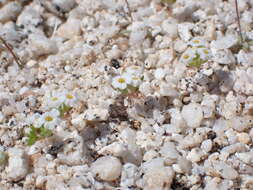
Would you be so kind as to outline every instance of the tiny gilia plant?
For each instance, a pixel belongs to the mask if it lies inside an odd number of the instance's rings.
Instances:
[[[63,92],[59,93],[53,93],[48,97],[46,97],[47,102],[46,103],[51,110],[42,114],[35,114],[29,118],[29,131],[27,134],[28,139],[27,140],[27,144],[29,145],[33,145],[36,141],[53,135],[53,129],[59,124],[61,120],[60,118],[64,116],[66,113],[70,111],[73,106],[75,106],[76,101],[77,99],[75,95],[69,92]]]

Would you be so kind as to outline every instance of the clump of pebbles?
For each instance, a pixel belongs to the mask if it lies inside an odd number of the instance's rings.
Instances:
[[[90,0],[24,0],[20,1],[0,0],[0,35],[13,49],[24,65],[21,69],[4,45],[0,45],[0,189],[33,189],[100,190],[104,189],[141,190],[185,189],[198,190],[217,189],[221,190],[244,189],[253,189],[253,153],[251,149],[253,140],[253,47],[253,2],[249,0],[237,0],[244,40],[247,46],[241,44],[234,1],[212,0],[102,0],[98,1]]]

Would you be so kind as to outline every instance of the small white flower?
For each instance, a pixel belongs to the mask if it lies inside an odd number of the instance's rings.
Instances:
[[[45,100],[46,98],[46,103],[47,107],[52,108],[58,108],[64,101],[64,96],[62,96],[62,94],[58,92],[53,92],[51,93],[47,95],[46,94]]]
[[[202,46],[206,47],[207,45],[207,40],[206,42],[203,38],[197,37],[194,38],[187,44],[193,47],[202,47]]]
[[[182,55],[179,61],[183,63],[186,63],[187,64],[193,60],[196,56],[196,49],[194,48],[188,48]]]
[[[76,95],[74,93],[66,91],[65,90],[62,94],[62,97],[63,95],[65,105],[72,107],[76,105],[77,99]]]
[[[128,87],[126,86],[131,83],[131,76],[127,74],[122,74],[124,75],[117,76],[112,79],[112,86],[115,88],[122,89],[122,90]]]
[[[40,118],[40,126],[42,126],[43,124],[44,127],[52,130],[59,122],[60,120],[59,121],[59,116],[60,114],[58,110],[54,109],[53,109],[49,112],[47,112],[43,114]]]
[[[130,74],[131,75],[137,75],[137,76],[142,74],[143,72],[143,71],[142,67],[135,65],[133,65],[126,68],[126,73]]]
[[[135,75],[131,75],[131,80],[130,84],[135,87],[138,87],[139,86],[141,82],[141,78]]]
[[[209,49],[205,48],[199,48],[198,47],[197,52],[200,56],[201,59],[204,60],[208,60],[209,59],[211,55],[211,51]]]
[[[33,114],[32,116],[28,117],[27,122],[28,125],[32,125],[36,128],[40,128],[41,126],[40,127],[40,122],[41,114],[37,113]]]

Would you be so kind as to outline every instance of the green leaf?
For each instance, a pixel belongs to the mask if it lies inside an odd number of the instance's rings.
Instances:
[[[162,3],[170,5],[176,2],[176,0],[161,0]]]
[[[48,129],[43,126],[40,128],[40,133],[39,133],[42,138],[43,136],[43,138],[52,136],[53,132],[49,129]]]
[[[128,84],[127,87],[131,92],[136,92],[138,89],[139,88],[132,85]]]
[[[66,113],[71,110],[71,107],[66,105],[64,102],[61,106],[60,105],[58,109],[60,113],[60,117],[63,117],[65,113]]]
[[[202,64],[206,62],[206,60],[203,60],[201,59],[199,54],[197,53],[196,52],[196,57],[193,58],[193,59],[188,65],[192,67],[196,67],[199,68]]]
[[[34,126],[30,126],[30,131],[27,136],[28,136],[27,143],[29,146],[33,145],[38,139],[37,132],[36,128]]]
[[[128,89],[127,88],[125,89],[121,90],[123,89],[119,89],[119,90],[123,95],[127,95],[128,93]]]

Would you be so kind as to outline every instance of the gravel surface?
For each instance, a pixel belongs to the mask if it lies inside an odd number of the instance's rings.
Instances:
[[[249,190],[253,189],[253,49],[253,0],[238,0],[238,8],[243,41],[240,37],[235,2],[234,0],[71,0],[0,0],[0,36],[13,50],[19,60],[15,59],[4,43],[0,44],[0,190],[151,190]]]

